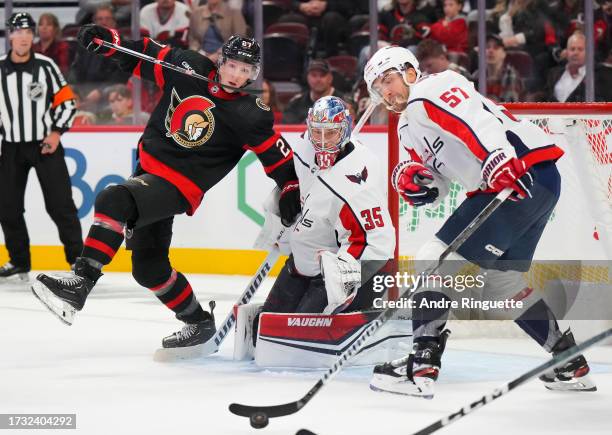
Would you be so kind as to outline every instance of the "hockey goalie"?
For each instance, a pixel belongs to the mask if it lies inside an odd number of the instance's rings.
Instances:
[[[285,232],[279,243],[283,252],[290,255],[274,284],[263,306],[249,305],[238,308],[235,358],[242,359],[252,351],[252,345],[257,341],[257,353],[256,362],[262,365],[278,365],[279,358],[286,362],[288,347],[274,347],[274,343],[290,344],[303,348],[302,366],[316,366],[325,362],[315,356],[316,349],[329,351],[333,345],[346,342],[369,321],[368,315],[360,311],[371,308],[375,294],[372,283],[374,275],[383,273],[393,257],[395,246],[395,231],[386,207],[387,198],[383,190],[384,182],[379,161],[374,154],[358,141],[351,137],[352,119],[344,102],[339,98],[331,96],[319,99],[308,112],[307,131],[293,148],[295,169],[299,179],[302,205],[302,213],[294,225]],[[266,222],[256,244],[259,249],[268,249],[276,242],[276,235],[283,229],[272,199],[266,205]]]

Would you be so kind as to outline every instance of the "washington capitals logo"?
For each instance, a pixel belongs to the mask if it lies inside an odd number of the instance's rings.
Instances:
[[[214,131],[215,123],[214,117],[211,110],[216,105],[210,100],[200,96],[191,96],[181,100],[175,90],[173,89],[170,103],[165,120],[166,131],[166,137],[172,137],[177,144],[186,148],[190,148],[199,147],[209,140]]]
[[[346,175],[347,178],[352,182],[357,183],[355,184],[360,184],[363,182],[365,183],[367,179],[368,175],[367,167],[364,167],[361,173]]]

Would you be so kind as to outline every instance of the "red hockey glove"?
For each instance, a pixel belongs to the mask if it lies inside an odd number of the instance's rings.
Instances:
[[[483,179],[487,186],[497,192],[509,187],[514,190],[512,197],[519,200],[528,197],[533,197],[530,190],[533,186],[534,179],[531,173],[526,167],[525,163],[521,160],[501,149],[492,152],[483,163],[481,173]]]
[[[420,163],[409,161],[405,161],[398,164],[395,168],[392,175],[392,183],[394,188],[402,197],[407,202],[411,205],[416,207],[435,202],[439,194],[438,187],[427,187],[435,180],[430,170]]]

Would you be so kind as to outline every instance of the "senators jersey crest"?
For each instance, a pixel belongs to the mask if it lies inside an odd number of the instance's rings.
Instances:
[[[196,95],[181,99],[173,88],[170,103],[167,112],[165,122],[167,137],[172,137],[177,144],[186,148],[193,148],[201,146],[210,139],[214,131],[215,125],[215,120],[211,110],[215,105],[212,101],[204,97]]]

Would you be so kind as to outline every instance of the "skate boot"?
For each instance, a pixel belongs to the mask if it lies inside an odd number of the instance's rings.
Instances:
[[[7,262],[2,266],[0,268],[0,284],[11,283],[19,283],[26,284],[29,280],[29,273],[30,269],[18,266],[14,266],[11,262]]]
[[[547,389],[561,391],[596,391],[597,387],[588,374],[590,369],[586,360],[583,355],[578,355],[561,366],[541,375],[540,378]],[[552,354],[556,355],[576,345],[572,332],[568,329],[552,348]]]
[[[156,351],[153,359],[158,362],[167,362],[190,359],[199,358],[207,356],[211,353],[205,344],[215,335],[216,330],[214,314],[215,302],[211,301],[209,304],[211,311],[209,312],[204,311],[203,318],[197,321],[183,319],[177,314],[177,318],[185,322],[185,326],[180,330],[162,339],[162,348]]]
[[[204,343],[213,336],[216,331],[214,316],[206,312],[206,319],[193,323],[185,323],[185,326],[180,330],[162,339],[162,348],[169,348],[186,347],[199,345]]]
[[[441,365],[441,357],[450,333],[448,329],[443,331],[439,338],[435,341],[415,342],[413,348],[413,352],[406,357],[376,366],[370,384],[372,390],[432,399],[434,395],[434,384],[437,379]]]
[[[74,271],[63,276],[50,276],[46,274],[39,274],[36,281],[31,287],[34,294],[43,304],[65,324],[70,325],[73,323],[76,312],[82,309],[89,294],[97,281],[102,274],[100,269],[91,266],[85,258],[79,257],[75,263]]]

